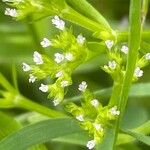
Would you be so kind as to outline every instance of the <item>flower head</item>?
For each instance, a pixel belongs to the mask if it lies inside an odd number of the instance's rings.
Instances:
[[[114,61],[109,61],[108,64],[109,68],[113,70],[116,69],[117,63],[113,60]]]
[[[57,53],[54,54],[55,58],[56,59],[54,59],[56,63],[61,63],[64,59],[65,58],[63,54]]]
[[[46,38],[43,38],[43,39],[40,44],[41,44],[41,46],[45,48],[51,45],[52,44],[51,41]]]
[[[72,53],[69,52],[65,54],[65,58],[69,61],[72,61],[73,59],[74,58]]]
[[[94,148],[96,144],[95,140],[91,140],[89,141],[88,141],[86,146],[87,146],[88,149],[93,149]]]
[[[146,61],[147,60],[150,60],[150,53],[147,53],[145,56]]]
[[[57,106],[60,102],[60,100],[58,99],[54,99],[53,102],[54,106]]]
[[[77,43],[83,45],[86,39],[85,40],[85,36],[84,38],[81,34],[77,36]]]
[[[24,63],[22,63],[22,67],[23,71],[27,72],[31,70],[31,68],[28,64]]]
[[[6,8],[5,12],[5,16],[6,15],[13,17],[17,17],[17,13],[16,9]]]
[[[106,47],[110,50],[113,46],[114,45],[114,41],[110,40],[106,40],[105,43]]]
[[[59,16],[54,16],[54,18],[52,20],[52,24],[54,24],[56,28],[61,29],[59,30],[64,30],[65,26],[65,22],[58,17]]]
[[[64,72],[60,71],[56,73],[55,77],[58,78],[62,77],[63,73]]]
[[[119,112],[121,111],[117,110],[117,106],[112,107],[109,111],[113,116],[119,115],[121,113]]]
[[[94,99],[91,101],[91,105],[95,106],[93,107],[98,107],[99,105],[99,101],[97,99]]]
[[[43,60],[41,54],[39,54],[36,50],[33,55],[33,61],[38,65],[43,64]]]
[[[36,77],[31,74],[29,74],[29,83],[34,83],[36,79]]]
[[[85,91],[87,87],[87,83],[84,81],[82,81],[80,85],[79,83],[79,88],[78,86],[79,91],[85,92]]]
[[[128,54],[128,50],[130,49],[126,46],[124,45],[121,47],[121,51],[126,54]]]
[[[65,87],[69,85],[69,82],[65,80],[61,82],[61,87]]]
[[[134,72],[134,76],[137,77],[142,77],[144,72],[142,72],[144,71],[139,68],[141,67],[137,67]]]
[[[47,92],[48,90],[48,85],[41,84],[41,87],[40,85],[39,90],[41,90],[43,92]]]
[[[76,118],[78,121],[83,122],[84,120],[82,113],[81,115],[76,116]]]

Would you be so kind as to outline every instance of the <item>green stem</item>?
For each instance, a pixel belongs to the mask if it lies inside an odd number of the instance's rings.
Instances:
[[[38,113],[54,118],[60,117],[58,118],[64,117],[62,118],[66,117],[66,115],[57,111],[51,109],[41,105],[30,100],[22,96],[18,96],[15,100],[14,102],[16,107],[23,108],[28,110],[38,112]]]
[[[63,11],[62,14],[62,18],[63,18],[73,23],[81,26],[93,32],[100,32],[105,31],[109,37],[107,38],[110,38],[114,36],[112,33],[113,33],[112,29],[105,27],[105,26],[98,23],[82,15],[70,7],[68,5],[68,8]]]
[[[127,103],[129,91],[131,86],[134,72],[136,64],[136,63],[138,56],[138,51],[140,46],[141,38],[141,11],[140,13],[141,7],[141,0],[131,0],[130,9],[130,18],[129,41],[129,52],[128,56],[127,61],[126,71],[122,86],[121,90],[121,94],[119,99],[119,108],[121,113],[118,119],[117,120],[115,127],[115,136],[113,144],[113,149],[115,149],[115,146],[119,130],[119,126]]]

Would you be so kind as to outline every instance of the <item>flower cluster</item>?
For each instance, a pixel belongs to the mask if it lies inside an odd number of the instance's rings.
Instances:
[[[125,73],[126,57],[127,53],[128,55],[129,50],[128,46],[124,45],[121,46],[115,45],[115,42],[111,40],[107,40],[106,39],[105,44],[108,50],[107,52],[109,60],[107,65],[104,65],[102,68],[103,70],[111,75],[114,80],[118,78],[117,74],[121,74],[121,75],[123,79]],[[143,57],[137,59],[136,67],[134,72],[133,81],[137,81],[140,77],[142,77],[144,73],[142,69],[140,69],[146,66],[147,66],[150,60],[150,53],[148,53],[143,56]]]
[[[50,78],[55,81],[54,82],[53,84],[47,84],[41,83],[39,90],[43,92],[48,92],[49,94],[48,98],[53,98],[53,100],[54,106],[58,105],[64,98],[65,92],[65,88],[72,84],[71,73],[72,75],[73,70],[81,64],[86,61],[87,57],[89,51],[86,46],[86,39],[81,34],[76,37],[73,35],[72,31],[67,29],[65,25],[65,22],[58,17],[59,16],[54,16],[51,21],[53,25],[61,31],[60,33],[61,34],[56,36],[56,38],[50,40],[47,38],[43,38],[43,39],[40,44],[43,48],[52,47],[60,50],[53,54],[53,58],[51,58],[47,55],[40,54],[39,52],[35,51],[33,55],[33,60],[35,64],[36,65],[28,65],[27,63],[23,63],[23,70],[26,72],[30,72],[29,77],[29,81],[30,83],[34,83],[35,81],[44,79],[50,76]]]
[[[84,130],[88,131],[89,135],[91,135],[92,140],[88,141],[87,143],[87,147],[90,149],[94,148],[97,143],[101,142],[105,133],[105,130],[108,124],[110,124],[110,121],[115,120],[120,113],[120,112],[121,111],[117,110],[117,106],[108,107],[108,106],[103,107],[99,100],[95,98],[93,94],[88,90],[87,89],[88,84],[84,81],[82,81],[81,84],[79,84],[78,90],[82,92],[83,94],[83,99],[81,105],[82,106],[79,106],[73,103],[68,103],[66,106],[66,110],[73,115],[76,120],[78,121],[80,125]]]

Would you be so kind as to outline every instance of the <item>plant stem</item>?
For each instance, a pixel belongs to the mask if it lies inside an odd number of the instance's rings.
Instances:
[[[135,68],[138,55],[138,51],[140,46],[141,38],[141,0],[131,0],[130,9],[130,17],[129,40],[129,52],[128,56],[127,61],[126,71],[122,86],[121,91],[120,97],[119,100],[119,105],[118,109],[119,109],[121,113],[119,117],[116,122],[115,129],[115,135],[113,147],[113,150],[115,150],[115,146],[119,130],[119,126],[126,106],[129,92],[132,81]],[[116,94],[116,98],[118,97]]]
[[[19,95],[18,98],[17,96],[14,102],[16,107],[23,108],[28,110],[37,112],[44,115],[54,118],[60,118],[64,117],[62,118],[66,117],[66,115],[57,111],[51,109],[41,105],[30,100],[24,97]]]

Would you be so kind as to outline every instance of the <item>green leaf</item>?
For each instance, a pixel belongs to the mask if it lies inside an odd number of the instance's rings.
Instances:
[[[69,119],[50,119],[52,120],[48,120],[44,121],[25,127],[22,129],[9,136],[0,142],[0,149],[7,150],[16,150],[14,149],[24,150],[34,145],[44,143],[49,141],[55,138],[63,136],[68,134],[72,134],[76,132],[80,132],[82,131],[79,126],[77,126],[75,122],[73,120]]]
[[[106,20],[93,6],[85,0],[66,0],[67,3],[79,12],[80,12],[84,15],[89,18],[94,19],[94,21],[96,21],[101,24],[105,26],[106,27],[111,30],[111,28],[107,21]]]
[[[145,143],[145,144],[150,146],[150,136],[147,136],[143,134],[132,131],[124,129],[122,131],[127,134],[130,135],[135,138],[139,141]]]
[[[0,112],[0,140],[4,138],[10,134],[11,133],[21,128],[21,125],[16,120],[2,112]]]

